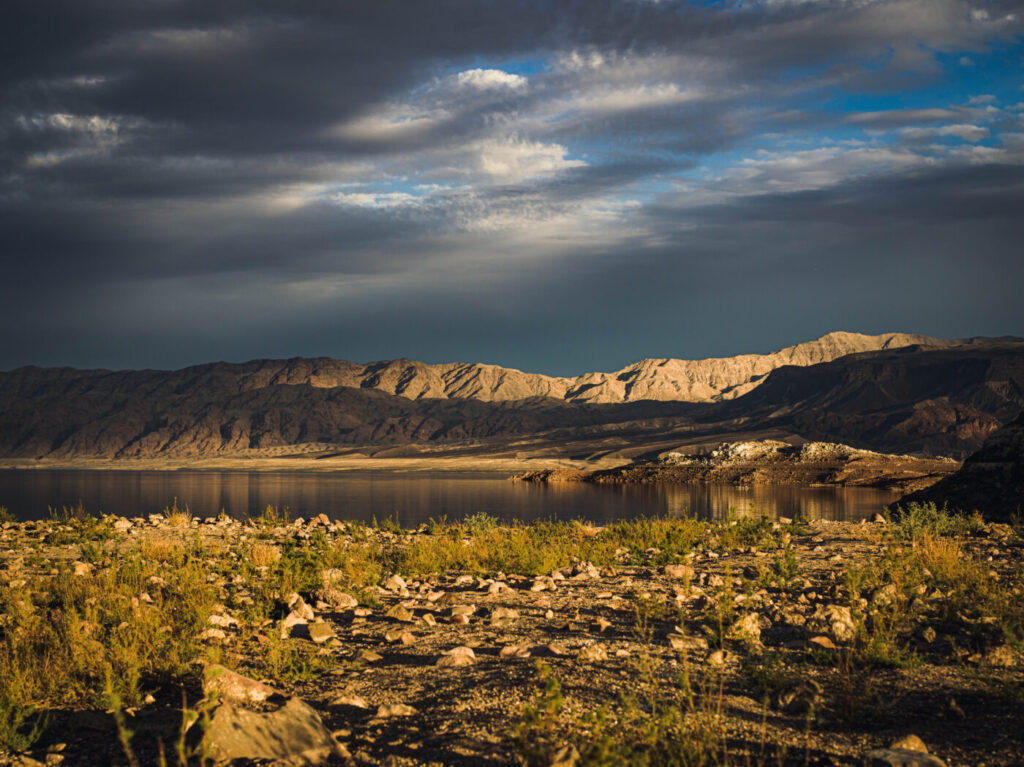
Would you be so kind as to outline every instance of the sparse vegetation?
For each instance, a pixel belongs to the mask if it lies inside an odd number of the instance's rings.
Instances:
[[[408,531],[394,523],[293,523],[273,506],[243,524],[224,519],[199,525],[173,503],[165,514],[124,535],[125,522],[63,510],[38,529],[16,524],[4,528],[0,557],[0,749],[25,751],[47,741],[52,712],[67,707],[90,708],[120,715],[124,757],[145,765],[132,712],[157,697],[201,684],[203,664],[218,663],[287,690],[304,689],[367,667],[362,650],[424,652],[430,659],[421,672],[428,675],[437,656],[461,639],[446,602],[428,601],[446,591],[463,603],[488,605],[471,619],[484,662],[500,662],[485,647],[494,637],[486,611],[510,603],[552,646],[585,638],[571,650],[550,650],[533,678],[539,685],[521,709],[512,747],[527,766],[576,759],[578,765],[736,765],[800,762],[800,742],[870,728],[899,715],[902,695],[893,675],[954,673],[968,665],[999,701],[1018,701],[1024,678],[1008,662],[1024,650],[1024,613],[1017,608],[1024,591],[1015,532],[1005,526],[995,538],[988,526],[932,507],[914,507],[888,525],[831,527],[809,522],[782,524],[764,519],[734,519],[719,523],[676,518],[625,520],[601,527],[578,521],[504,525],[483,514],[454,523],[442,518]],[[334,599],[353,612],[333,625],[341,643],[319,645],[284,621],[296,596],[331,620]],[[737,693],[757,703],[762,718],[787,718],[795,729],[785,738],[749,731],[739,739],[730,701]],[[834,561],[823,548],[840,533],[861,546],[861,553]],[[827,607],[848,616],[849,628],[841,630],[819,615]],[[409,623],[384,613],[403,604],[416,613]],[[418,649],[442,629],[448,638],[433,651]],[[385,680],[405,666],[382,666],[375,673]],[[588,647],[601,648],[592,666],[580,656]],[[170,739],[171,757],[194,748]],[[1000,557],[1016,557],[1014,567],[1001,566]],[[523,684],[502,672],[503,685]]]

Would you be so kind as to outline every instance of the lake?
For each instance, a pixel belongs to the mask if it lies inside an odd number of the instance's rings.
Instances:
[[[506,474],[435,472],[346,471],[342,472],[143,471],[33,470],[0,470],[0,504],[21,519],[46,519],[50,508],[73,507],[81,502],[87,512],[102,512],[132,517],[159,512],[175,500],[199,516],[214,516],[222,509],[235,518],[257,513],[271,505],[305,519],[323,512],[333,519],[366,521],[391,518],[410,528],[431,518],[457,520],[481,511],[502,520],[581,519],[601,523],[641,516],[694,516],[720,520],[732,510],[738,515],[802,517],[809,519],[854,520],[864,519],[899,496],[890,492],[860,488],[754,486],[747,488],[717,485],[608,486],[581,483],[537,484],[508,481]]]

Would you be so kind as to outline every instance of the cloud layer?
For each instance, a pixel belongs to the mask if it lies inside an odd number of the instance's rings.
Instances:
[[[6,9],[0,49],[0,334],[0,365],[175,366],[210,359],[305,355],[486,361],[560,374],[616,367],[643,356],[697,356],[766,350],[835,330],[900,330],[945,335],[1024,332],[1018,287],[1024,283],[1024,93],[1021,89],[1024,23],[1013,2],[954,0],[771,0],[701,4],[630,0],[574,2],[302,3],[100,2],[70,3],[42,2]]]

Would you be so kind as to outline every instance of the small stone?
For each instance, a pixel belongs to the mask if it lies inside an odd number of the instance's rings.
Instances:
[[[495,595],[499,594],[503,591],[509,590],[509,585],[503,582],[497,581],[488,586],[487,590],[489,595]]]
[[[813,630],[829,634],[836,642],[843,643],[851,641],[855,638],[856,631],[849,608],[844,606],[830,604],[819,606],[808,622],[808,626]]]
[[[596,628],[599,633],[603,633],[604,631],[611,627],[612,623],[603,617],[599,617],[596,622]]]
[[[90,574],[93,570],[93,566],[87,562],[76,561],[73,565],[73,572],[75,576],[85,576]]]
[[[517,620],[520,616],[517,610],[509,608],[498,607],[491,612],[490,619],[491,623],[494,624]]]
[[[422,622],[428,626],[432,627],[436,626],[436,620],[431,613],[425,613],[421,618]]]
[[[475,662],[475,654],[471,647],[459,646],[447,651],[444,651],[438,660],[435,665],[439,667],[459,667],[471,665]]]
[[[260,703],[275,695],[279,694],[277,690],[267,685],[234,672],[220,665],[211,665],[204,668],[203,681],[203,690],[206,695],[215,694],[224,699],[239,703]]]
[[[390,591],[399,591],[408,587],[405,581],[401,576],[394,574],[386,581],[384,587]]]
[[[451,608],[451,616],[457,616],[461,615],[468,616],[473,615],[476,611],[476,607],[472,605],[457,605]]]
[[[889,748],[894,749],[898,749],[928,753],[927,747],[920,737],[914,734],[910,734],[891,743]]]
[[[724,666],[725,662],[732,656],[724,650],[718,650],[713,652],[708,656],[707,661],[710,665],[718,667]]]
[[[363,649],[357,654],[356,658],[359,662],[366,663],[373,663],[382,660],[383,656],[371,650]]]
[[[694,578],[695,572],[693,568],[687,565],[681,564],[672,564],[664,566],[662,573],[669,578],[691,580]]]
[[[315,617],[313,609],[304,601],[300,595],[296,594],[291,594],[287,601],[287,605],[290,610],[299,617],[307,621],[312,621]]]
[[[216,628],[207,628],[199,634],[199,638],[208,642],[216,642],[224,640],[227,635],[223,630]]]
[[[811,638],[808,640],[808,644],[828,650],[836,650],[837,647],[828,636],[820,635]]]
[[[600,644],[593,644],[585,647],[579,651],[578,656],[582,661],[595,662],[607,660],[607,652],[604,646]]]
[[[443,598],[447,593],[443,591],[432,591],[427,593],[426,598],[429,603],[434,603]]]
[[[1019,658],[1012,648],[1006,645],[1002,645],[985,653],[982,659],[987,665],[1004,668],[1011,668],[1016,667],[1019,663]]]
[[[287,636],[288,629],[293,627],[307,624],[307,619],[295,611],[291,611],[281,622],[282,636]]]
[[[740,618],[729,628],[728,635],[732,638],[743,641],[754,642],[759,642],[761,633],[759,616],[755,613],[748,613]]]
[[[414,621],[415,617],[412,611],[399,604],[392,607],[385,614],[385,616],[393,620],[410,623]]]
[[[342,591],[332,588],[326,588],[319,592],[320,597],[326,602],[333,607],[340,610],[354,609],[358,607],[358,601],[352,596]]]
[[[499,652],[499,657],[503,659],[522,658],[526,658],[530,657],[531,651],[531,646],[528,644],[522,644],[518,645],[512,645],[501,648]]]
[[[309,638],[316,644],[321,644],[335,637],[336,635],[332,627],[326,622],[319,621],[308,625],[307,629],[309,634]]]
[[[470,622],[470,616],[463,614],[458,614],[451,617],[451,623],[455,625],[468,625]]]
[[[207,622],[211,625],[224,628],[238,625],[238,622],[234,617],[214,614],[210,615]]]
[[[338,706],[345,706],[362,709],[366,709],[368,707],[366,702],[362,697],[355,695],[343,695],[333,700],[333,705]]]
[[[668,638],[669,643],[673,650],[680,651],[702,651],[708,649],[708,644],[706,639],[702,637],[696,637],[677,634],[670,634]]]

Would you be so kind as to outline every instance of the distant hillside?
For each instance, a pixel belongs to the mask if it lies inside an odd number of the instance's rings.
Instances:
[[[1015,515],[1024,515],[1024,411],[1018,417],[991,435],[980,449],[966,459],[962,467],[953,475],[928,488],[904,497],[900,503],[916,502],[933,502],[966,511],[980,510],[988,520],[1011,522]]]
[[[218,396],[280,385],[303,385],[326,389],[344,387],[375,390],[409,399],[470,399],[488,402],[515,401],[537,397],[552,398],[570,402],[613,403],[644,400],[706,402],[735,398],[755,388],[770,371],[785,365],[805,366],[829,361],[852,353],[917,345],[943,347],[957,342],[917,335],[894,333],[871,336],[837,331],[821,338],[767,354],[698,360],[648,359],[610,373],[596,372],[566,379],[477,363],[428,364],[405,359],[360,363],[324,358],[276,360],[257,360],[239,364],[213,363],[172,371],[133,371],[129,374],[98,370],[90,371],[24,368],[9,374],[20,377],[29,388],[42,379],[74,381],[75,391],[115,386],[143,387],[159,397],[169,391],[202,390]],[[110,376],[121,376],[119,383]]]
[[[1017,415],[1024,405],[1024,344],[1018,343],[964,345],[942,348],[909,347],[881,352],[861,353],[807,368],[784,367],[773,372],[762,385],[743,398],[723,407],[718,415],[783,425],[806,439],[836,441],[893,452],[919,452],[960,457],[978,448],[989,434]]]
[[[744,431],[772,429],[806,439],[837,441],[877,450],[961,455],[976,449],[985,437],[1024,407],[1024,343],[953,342],[926,338],[927,343],[904,347],[899,344],[922,337],[897,334],[872,336],[838,333],[771,354],[689,362],[677,360],[644,361],[614,374],[591,374],[572,379],[539,376],[483,365],[431,365],[402,361],[363,365],[327,359],[217,363],[172,371],[83,371],[66,368],[24,368],[0,374],[0,457],[60,458],[194,457],[326,451],[342,446],[482,443],[508,450],[522,438],[550,453],[575,440],[579,453],[669,444],[703,434],[709,440]],[[845,350],[866,345],[875,349],[838,357]]]

